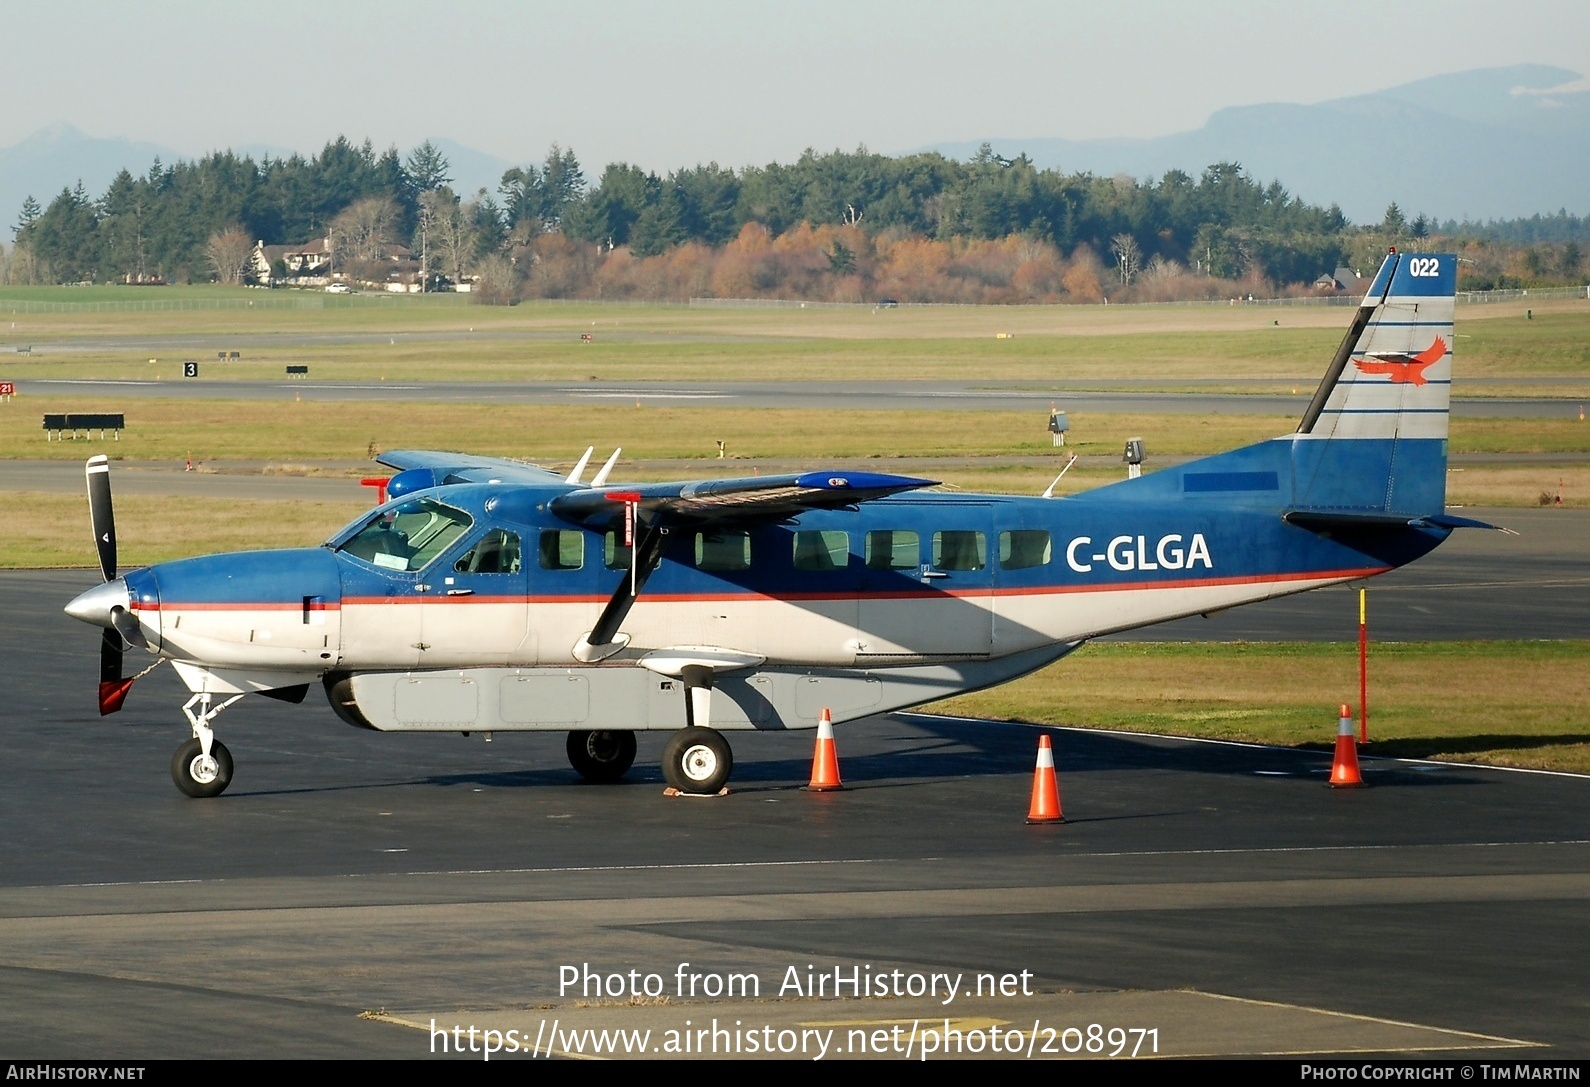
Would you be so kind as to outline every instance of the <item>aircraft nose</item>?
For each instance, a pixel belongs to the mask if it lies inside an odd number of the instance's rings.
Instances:
[[[114,629],[113,609],[130,610],[130,593],[126,583],[121,577],[94,587],[81,594],[68,604],[64,610],[71,617],[88,624]]]

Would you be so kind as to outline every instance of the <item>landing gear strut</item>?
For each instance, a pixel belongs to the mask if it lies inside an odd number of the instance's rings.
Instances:
[[[569,733],[566,750],[572,767],[585,779],[594,783],[608,783],[618,780],[630,769],[636,755],[637,743],[633,732],[618,730],[596,730],[592,731],[573,731]]]
[[[722,735],[711,728],[691,726],[675,732],[666,743],[662,757],[662,771],[669,785],[683,793],[713,795],[723,789],[732,772],[733,760],[731,749]]]
[[[174,754],[171,767],[173,780],[179,790],[193,798],[208,798],[220,795],[231,782],[234,761],[225,745],[215,739],[210,724],[220,713],[244,696],[237,694],[212,707],[212,694],[200,693],[193,696],[182,708],[193,730],[193,737],[181,745]]]
[[[665,744],[662,757],[662,768],[665,779],[671,787],[682,793],[713,795],[722,791],[732,772],[733,760],[729,744],[720,733],[709,727],[714,676],[713,669],[699,664],[690,664],[683,667],[680,674],[684,684],[687,727],[675,733]]]

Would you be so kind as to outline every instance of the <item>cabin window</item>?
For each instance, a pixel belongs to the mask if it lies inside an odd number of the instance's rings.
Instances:
[[[987,564],[987,550],[986,537],[982,532],[963,530],[934,532],[932,540],[933,567],[948,571],[976,571],[984,569]]]
[[[549,570],[576,570],[582,568],[584,559],[584,532],[577,530],[547,530],[540,533],[539,553],[540,567]]]
[[[865,564],[870,569],[914,569],[920,564],[920,540],[917,532],[904,530],[875,530],[867,533],[865,551]]]
[[[428,497],[418,497],[378,513],[361,529],[338,549],[381,568],[397,571],[417,571],[426,566],[470,528],[472,521],[467,514]]]
[[[633,547],[625,545],[619,532],[615,530],[611,530],[605,533],[604,542],[604,566],[610,570],[628,570],[631,564],[633,552]]]
[[[795,569],[806,571],[832,571],[846,568],[849,563],[849,536],[845,531],[824,530],[820,531],[798,531],[794,533],[793,562]]]
[[[695,539],[695,553],[696,565],[699,569],[713,571],[733,571],[749,569],[751,559],[750,535],[743,531],[719,531],[711,533],[697,533]]]
[[[1001,532],[999,538],[999,557],[1001,567],[1005,569],[1021,569],[1047,565],[1050,561],[1052,550],[1050,532],[1042,530],[1015,530]]]
[[[454,567],[456,573],[505,574],[517,573],[521,567],[521,545],[519,536],[515,533],[496,528],[483,536],[458,559]]]

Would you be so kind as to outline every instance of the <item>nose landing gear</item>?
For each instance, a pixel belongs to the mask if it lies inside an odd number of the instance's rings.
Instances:
[[[174,754],[171,767],[173,780],[179,790],[189,797],[210,798],[220,795],[231,782],[234,762],[226,746],[215,739],[210,724],[220,713],[244,696],[237,694],[212,707],[210,693],[200,693],[193,696],[182,708],[193,730],[193,737],[182,744]]]

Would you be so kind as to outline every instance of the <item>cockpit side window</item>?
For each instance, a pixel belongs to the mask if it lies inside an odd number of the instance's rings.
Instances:
[[[422,569],[456,541],[473,523],[467,514],[428,497],[421,497],[381,511],[338,549],[384,569],[399,571],[416,571]]]
[[[521,547],[519,537],[516,533],[496,528],[484,535],[458,559],[454,566],[454,571],[462,573],[497,574],[518,573],[521,565]]]

